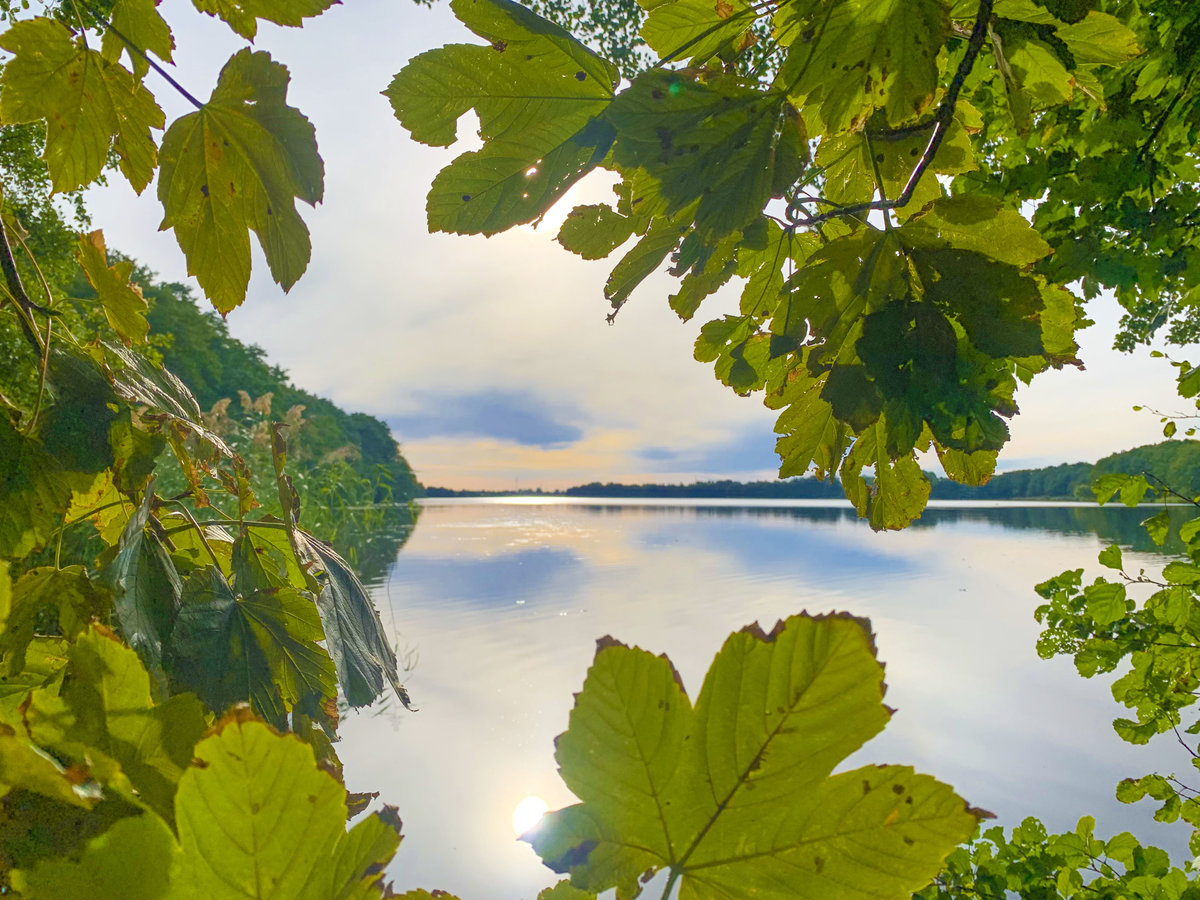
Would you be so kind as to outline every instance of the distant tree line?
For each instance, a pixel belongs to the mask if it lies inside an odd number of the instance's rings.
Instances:
[[[1149,475],[1188,497],[1200,496],[1200,440],[1171,440],[1110,455],[1093,464],[1084,462],[1000,473],[983,486],[971,487],[927,473],[933,482],[931,500],[1092,500],[1091,481],[1099,475],[1120,472]],[[633,484],[593,482],[556,491],[531,490],[517,491],[475,491],[428,487],[424,494],[429,497],[525,495],[589,497],[732,499],[841,499],[844,493],[836,480],[827,481],[804,477],[773,481],[742,482],[731,480],[700,481],[689,484]]]

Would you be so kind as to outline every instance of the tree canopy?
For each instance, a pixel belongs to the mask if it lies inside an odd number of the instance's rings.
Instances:
[[[557,237],[564,247],[592,260],[622,251],[603,290],[614,318],[643,279],[668,261],[679,286],[668,302],[684,321],[696,316],[704,299],[736,278],[742,283],[739,313],[704,323],[694,353],[737,393],[760,393],[778,417],[780,475],[837,475],[860,513],[878,528],[901,528],[921,512],[930,492],[917,457],[935,451],[947,477],[973,486],[989,479],[1017,408],[1016,389],[1047,369],[1080,364],[1074,339],[1086,300],[1111,288],[1129,311],[1119,343],[1139,342],[1168,321],[1172,338],[1185,341],[1194,325],[1187,299],[1195,286],[1191,215],[1197,195],[1190,137],[1199,108],[1191,92],[1197,12],[1191,4],[937,0],[746,3],[647,2],[637,42],[623,24],[634,12],[619,4],[608,17],[622,27],[601,38],[601,6],[573,2],[540,7],[614,55],[611,62],[569,32],[507,0],[455,1],[450,6],[485,43],[449,45],[411,59],[386,90],[399,119],[417,140],[440,147],[454,142],[456,120],[470,109],[479,116],[483,147],[460,155],[434,179],[426,209],[431,230],[491,234],[539,218],[588,172],[604,167],[621,177],[613,203],[572,209]]]

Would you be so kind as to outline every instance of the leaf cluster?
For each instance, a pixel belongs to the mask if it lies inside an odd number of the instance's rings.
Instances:
[[[935,450],[948,477],[967,484],[985,483],[1008,436],[1017,386],[1046,369],[1078,364],[1073,333],[1084,319],[1066,287],[1081,275],[1057,266],[1059,233],[1027,218],[1026,206],[1052,188],[1009,177],[1018,164],[1009,144],[1060,116],[1104,117],[1107,79],[1127,76],[1144,50],[1139,27],[1090,5],[1056,11],[1019,1],[872,3],[849,0],[757,4],[646,0],[639,38],[658,59],[636,72],[603,59],[564,29],[507,0],[451,3],[460,20],[487,43],[451,45],[415,56],[385,91],[400,121],[417,140],[442,147],[454,142],[456,121],[470,109],[479,116],[483,148],[460,155],[434,179],[427,206],[430,230],[490,234],[541,218],[569,187],[596,167],[618,174],[615,202],[572,209],[558,235],[565,248],[592,260],[625,248],[603,290],[615,314],[642,281],[667,262],[680,283],[669,304],[686,321],[704,300],[737,277],[743,283],[738,314],[706,323],[696,344],[696,359],[713,364],[718,379],[740,394],[760,393],[778,415],[780,476],[837,473],[855,507],[877,528],[900,528],[921,513],[930,491],[917,455]],[[582,29],[601,12],[587,5],[563,4],[545,10]],[[749,73],[740,64],[766,22],[774,49]]]

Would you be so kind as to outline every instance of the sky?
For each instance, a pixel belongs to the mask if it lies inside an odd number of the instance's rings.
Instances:
[[[387,421],[422,483],[462,489],[559,488],[592,481],[643,482],[775,478],[773,414],[756,398],[740,398],[716,381],[711,367],[691,359],[700,324],[736,309],[737,284],[707,301],[695,321],[683,324],[666,305],[674,280],[660,272],[646,281],[610,327],[602,288],[613,261],[583,261],[552,240],[572,205],[611,199],[611,175],[597,172],[576,186],[535,228],[525,225],[491,238],[427,233],[423,198],[437,170],[473,145],[476,124],[470,115],[459,123],[460,144],[445,150],[411,142],[380,93],[411,56],[442,44],[477,40],[455,20],[446,2],[425,8],[404,0],[355,0],[295,29],[262,24],[254,45],[290,67],[289,102],[313,120],[326,169],[325,200],[314,209],[298,204],[313,236],[313,256],[306,275],[286,294],[270,280],[257,245],[248,301],[227,318],[233,336],[265,348],[271,361],[287,370],[297,386]],[[1085,460],[1162,439],[1157,416],[1131,411],[1134,404],[1177,411],[1171,366],[1143,351],[1128,356],[1108,349],[1119,317],[1115,302],[1100,299],[1088,311],[1097,324],[1079,335],[1086,370],[1045,373],[1017,394],[1021,410],[1000,463],[1001,470]],[[157,231],[162,212],[152,186],[139,198],[122,179],[87,195],[94,226],[105,230],[108,245],[144,263],[166,281],[186,281],[186,265],[171,233]],[[192,93],[206,98],[226,58],[246,44],[222,24],[178,0],[165,0],[161,9],[177,35],[173,75]],[[192,108],[152,73],[149,82],[170,121]]]

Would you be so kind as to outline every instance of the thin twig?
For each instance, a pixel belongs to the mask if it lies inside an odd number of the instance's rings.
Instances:
[[[144,50],[112,25],[110,21],[98,12],[84,0],[77,0],[91,16],[113,34],[134,54],[142,59],[159,75],[178,92],[198,109],[203,109],[204,105],[178,82]]]

